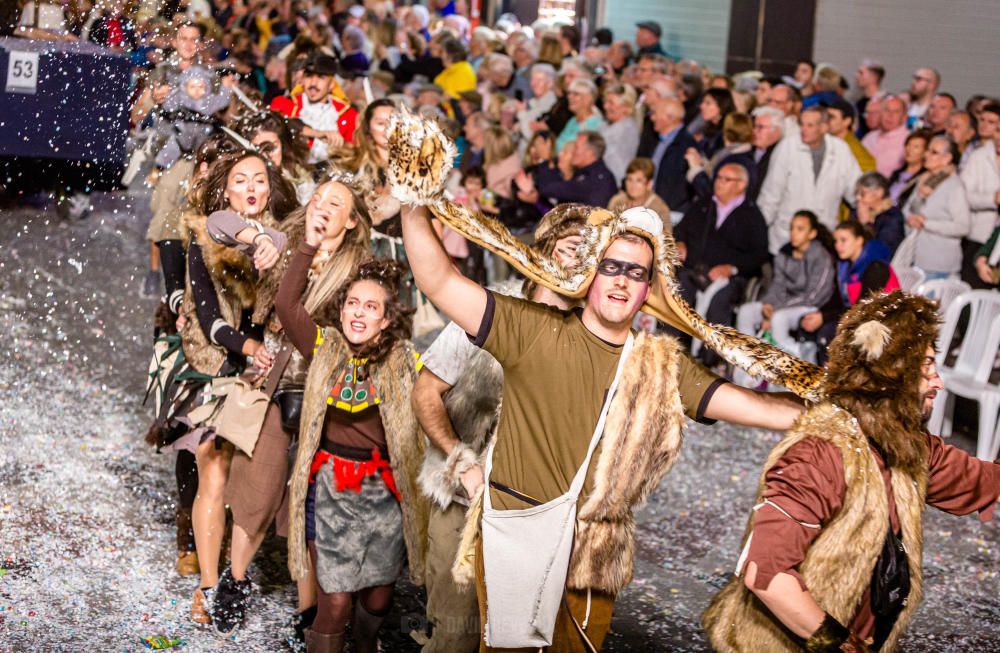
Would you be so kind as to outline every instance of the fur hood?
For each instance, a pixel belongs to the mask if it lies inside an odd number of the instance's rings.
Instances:
[[[835,338],[830,344],[824,391],[829,400],[846,409],[858,419],[862,429],[885,451],[887,464],[895,468],[903,468],[913,475],[926,467],[926,428],[922,411],[923,400],[919,390],[922,368],[928,347],[935,347],[940,322],[935,304],[927,299],[897,291],[890,294],[875,295],[855,305],[842,318]]]
[[[826,402],[804,413],[782,441],[771,451],[759,480],[756,504],[763,502],[766,474],[792,446],[809,437],[829,441],[840,451],[844,468],[846,491],[840,511],[826,523],[807,551],[798,569],[811,594],[821,608],[842,624],[850,623],[860,601],[867,600],[873,569],[881,552],[889,525],[888,502],[883,479],[864,432],[852,414],[838,407]],[[716,595],[701,619],[713,649],[722,653],[794,653],[802,650],[801,641],[794,641],[737,575]],[[881,651],[892,653],[922,599],[922,520],[927,480],[926,468],[914,475],[897,468],[892,469],[891,485],[908,560],[911,588],[905,606]],[[745,548],[753,528],[755,513],[751,513],[743,540]]]
[[[411,342],[398,342],[388,354],[372,367],[371,376],[381,400],[379,409],[386,436],[392,470],[402,499],[403,528],[411,580],[417,584],[423,584],[429,503],[417,487],[418,470],[424,455],[424,439],[420,435],[410,400],[418,369],[417,356]],[[334,377],[346,364],[351,354],[341,333],[336,328],[324,328],[323,337],[310,366],[304,395],[299,443],[290,481],[289,554],[289,569],[293,579],[301,578],[309,572],[310,562],[305,540],[305,500],[308,488],[309,469],[320,444],[327,407],[326,399]]]

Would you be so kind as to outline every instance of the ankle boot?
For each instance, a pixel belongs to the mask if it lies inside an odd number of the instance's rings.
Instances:
[[[375,615],[367,611],[359,600],[355,606],[352,621],[352,629],[356,653],[378,653],[378,632],[386,615]]]
[[[315,632],[310,628],[305,631],[305,635],[306,649],[307,653],[342,653],[344,649],[345,638],[344,633],[334,634],[324,634]]]

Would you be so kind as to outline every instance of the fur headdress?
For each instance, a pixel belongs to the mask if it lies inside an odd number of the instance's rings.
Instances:
[[[823,390],[829,400],[846,409],[857,418],[863,431],[882,448],[891,466],[920,467],[925,459],[925,428],[919,384],[928,347],[934,347],[938,336],[940,321],[935,303],[925,298],[896,291],[890,294],[875,295],[858,303],[845,314],[828,349],[828,361]]]
[[[442,190],[455,156],[455,147],[436,124],[402,110],[393,114],[389,126],[389,161],[387,179],[393,196],[402,203],[424,205],[442,222],[468,239],[501,256],[528,278],[564,296],[579,299],[585,297],[603,254],[615,238],[625,233],[633,233],[647,240],[654,248],[655,273],[649,297],[641,310],[700,339],[729,362],[758,377],[783,385],[801,396],[815,400],[819,398],[818,388],[821,378],[821,369],[798,359],[766,343],[728,327],[708,323],[681,298],[674,270],[678,262],[677,249],[671,236],[664,231],[662,218],[649,208],[639,207],[616,214],[602,208],[588,208],[583,243],[578,251],[578,266],[566,271],[555,262],[517,239],[498,221],[476,214],[444,197]]]

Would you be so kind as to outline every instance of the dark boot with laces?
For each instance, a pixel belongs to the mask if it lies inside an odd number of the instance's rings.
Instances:
[[[230,637],[243,623],[250,604],[252,592],[252,585],[250,579],[236,580],[232,575],[231,571],[228,567],[220,577],[214,596],[212,610],[212,622],[216,634],[222,637]]]

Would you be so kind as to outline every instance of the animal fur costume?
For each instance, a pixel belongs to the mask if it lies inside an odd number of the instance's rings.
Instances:
[[[398,342],[383,359],[371,366],[371,377],[381,400],[379,410],[386,437],[393,474],[402,499],[403,530],[411,579],[416,584],[423,583],[429,503],[417,488],[417,478],[424,453],[424,439],[420,436],[410,400],[417,373],[415,362],[416,353],[411,342]],[[289,568],[292,578],[296,580],[306,575],[311,567],[305,539],[305,503],[309,482],[309,470],[321,440],[325,414],[328,408],[326,400],[335,375],[344,369],[352,354],[337,327],[323,328],[323,342],[319,345],[309,369],[303,404],[299,445],[290,481]]]
[[[468,367],[453,388],[448,391],[445,398],[445,407],[459,440],[447,457],[437,446],[429,445],[419,479],[421,491],[443,510],[447,509],[461,488],[461,477],[469,468],[478,463],[482,465],[488,442],[492,440],[498,424],[503,383],[503,368],[487,351],[477,349],[468,362]],[[568,221],[585,220],[590,208],[577,204],[564,204],[547,213],[535,228],[534,237],[536,243],[558,233]],[[503,294],[519,298],[523,297],[520,288],[522,282],[516,281],[497,290]]]
[[[239,251],[216,242],[208,234],[206,225],[207,217],[192,210],[183,217],[181,225],[181,236],[186,249],[193,240],[201,249],[204,262],[215,287],[222,319],[235,328],[239,326],[242,311],[255,306],[257,278],[251,259]],[[194,369],[205,374],[216,375],[222,367],[229,353],[224,348],[211,342],[205,334],[198,318],[189,274],[180,313],[186,318],[181,333],[185,358]],[[256,218],[266,227],[275,227],[276,223],[266,211]]]
[[[823,528],[797,569],[818,605],[841,624],[849,624],[860,602],[864,600],[889,527],[886,487],[868,443],[871,439],[885,452],[885,464],[892,469],[891,484],[908,559],[911,587],[905,606],[881,651],[892,652],[922,598],[922,520],[928,476],[927,434],[921,411],[922,400],[918,386],[927,349],[937,341],[938,321],[935,305],[927,299],[897,292],[867,299],[847,311],[830,346],[824,391],[830,400],[806,412],[769,456],[758,484],[757,503],[762,502],[766,474],[793,445],[807,438],[823,439],[838,447],[843,458],[846,492],[841,510]],[[801,650],[801,642],[795,641],[738,576],[733,578],[713,600],[702,619],[712,647],[721,652],[776,652]],[[755,523],[752,513],[744,538],[744,547]]]

